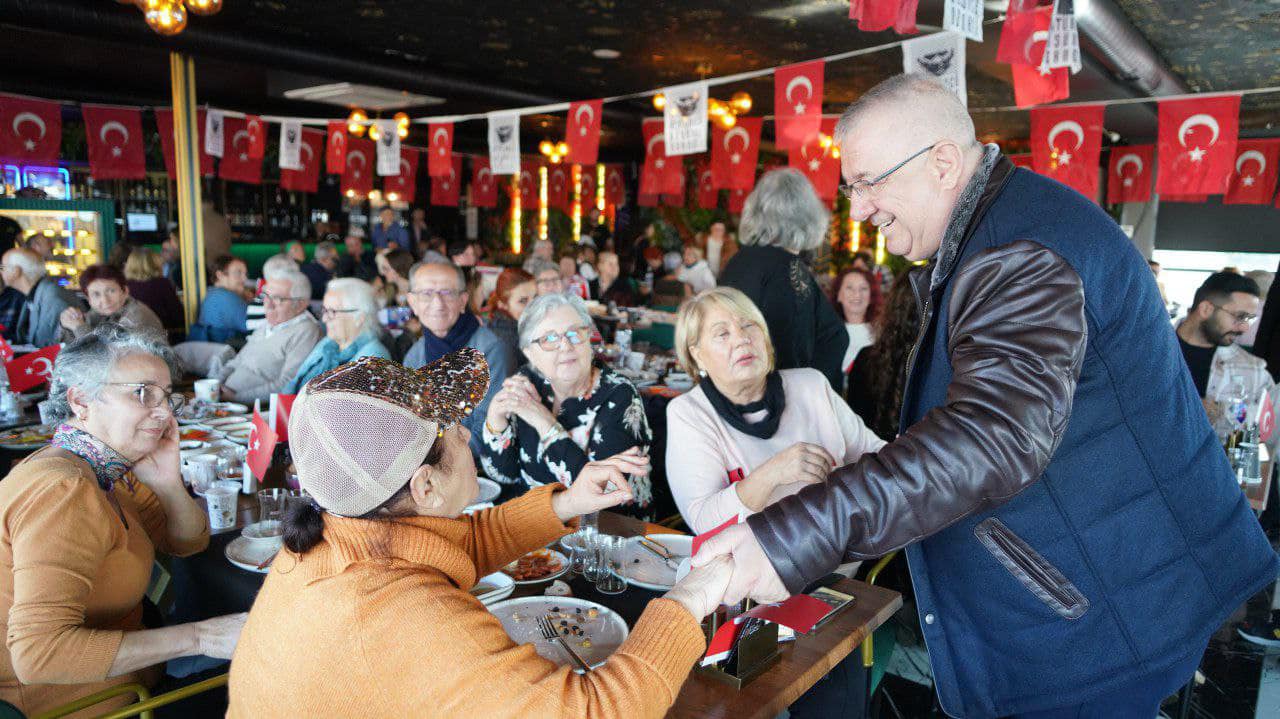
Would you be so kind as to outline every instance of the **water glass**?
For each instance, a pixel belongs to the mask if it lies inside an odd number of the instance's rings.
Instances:
[[[575,575],[582,575],[590,561],[590,556],[593,551],[594,536],[596,532],[595,527],[582,527],[568,538],[570,568],[570,572]]]
[[[624,538],[616,536],[600,535],[598,544],[601,564],[604,570],[602,575],[595,582],[596,590],[603,594],[619,594],[625,590],[627,584],[620,574],[625,552],[626,542]]]
[[[287,494],[287,490],[275,488],[261,490],[257,492],[259,507],[259,521],[276,520],[282,520]]]
[[[601,543],[608,535],[602,535],[597,532],[592,532],[584,538],[585,549],[584,566],[582,575],[585,580],[592,583],[599,581],[609,571],[601,552]]]
[[[187,462],[190,472],[190,482],[192,491],[198,495],[204,495],[210,486],[218,480],[218,464],[219,460],[216,455],[206,454],[191,457]]]

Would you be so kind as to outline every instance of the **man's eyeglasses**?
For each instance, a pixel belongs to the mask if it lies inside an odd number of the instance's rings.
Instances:
[[[353,308],[343,309],[324,307],[321,312],[322,319],[331,319],[343,314],[357,313],[359,310]]]
[[[133,393],[143,407],[153,409],[160,407],[162,403],[167,402],[171,410],[176,413],[186,402],[186,397],[179,393],[167,391],[159,385],[148,383],[106,383],[111,386],[120,386],[133,388]]]
[[[434,299],[438,299],[443,302],[447,303],[463,295],[465,290],[449,290],[415,290],[408,293],[417,297],[424,302],[429,303]]]
[[[856,181],[850,184],[841,184],[840,189],[841,193],[849,199],[862,198],[874,193],[889,177],[914,159],[926,153],[936,147],[936,142],[918,151],[879,175],[869,180],[865,179]]]
[[[259,295],[264,305],[284,303],[285,302],[294,302],[306,300],[308,298],[288,297],[278,297],[264,291]]]
[[[575,346],[590,342],[592,335],[592,327],[582,326],[561,333],[553,331],[535,339],[529,344],[536,344],[542,349],[549,352],[554,351],[561,347],[563,340],[567,339],[571,345]]]
[[[1245,312],[1234,313],[1219,305],[1211,303],[1217,309],[1228,313],[1234,320],[1236,324],[1246,324],[1250,323],[1256,319],[1257,315]]]

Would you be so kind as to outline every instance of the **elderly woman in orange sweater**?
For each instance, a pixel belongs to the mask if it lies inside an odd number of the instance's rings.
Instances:
[[[141,681],[150,684],[159,678],[159,664],[178,657],[201,654],[229,659],[245,615],[236,615],[159,629],[143,628],[142,599],[149,581],[156,550],[176,555],[188,555],[207,547],[209,532],[204,512],[188,495],[180,477],[175,410],[182,397],[171,392],[170,351],[160,334],[108,325],[99,326],[63,348],[54,367],[50,396],[56,414],[63,419],[50,445],[25,459],[0,484],[0,620],[4,625],[8,649],[0,659],[0,698],[33,715],[116,684]]]
[[[301,484],[314,503],[292,505],[285,515],[284,540],[288,551],[277,557],[252,610],[231,665],[229,717],[320,716],[624,717],[638,719],[663,717],[705,645],[698,621],[720,603],[732,568],[728,561],[685,576],[664,598],[652,600],[626,640],[599,670],[580,675],[540,657],[530,645],[515,645],[496,618],[468,592],[478,578],[566,534],[570,518],[618,504],[631,496],[625,474],[648,471],[648,460],[633,450],[586,466],[568,489],[559,484],[541,487],[503,505],[465,517],[460,513],[477,495],[476,471],[460,419],[485,395],[489,375],[480,352],[464,348],[416,372],[378,358],[364,358],[312,379],[294,404],[288,424],[291,448]]]

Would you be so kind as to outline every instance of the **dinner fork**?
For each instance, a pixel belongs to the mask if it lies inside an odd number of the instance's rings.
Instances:
[[[556,630],[549,617],[542,617],[537,619],[537,625],[541,632],[544,639],[549,641],[554,640],[561,646],[570,657],[576,668],[580,669],[585,672],[591,671],[590,667],[565,640]]]

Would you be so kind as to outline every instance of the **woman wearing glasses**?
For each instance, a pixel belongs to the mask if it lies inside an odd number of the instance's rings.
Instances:
[[[636,446],[647,454],[652,436],[638,392],[629,381],[611,369],[593,364],[592,334],[594,327],[583,300],[574,296],[557,294],[537,298],[528,306],[519,321],[519,345],[530,363],[504,382],[487,409],[482,436],[481,464],[487,475],[524,493],[527,489],[557,482],[568,486],[588,462],[618,454]],[[653,493],[648,476],[629,476],[633,502],[619,510],[647,519]]]
[[[154,684],[165,661],[190,654],[230,658],[244,621],[243,614],[158,629],[143,628],[143,601],[156,551],[182,556],[205,549],[210,535],[204,511],[188,495],[180,475],[175,410],[183,397],[172,393],[171,353],[159,334],[104,324],[64,347],[54,367],[50,395],[54,413],[61,421],[51,444],[18,464],[0,485],[0,615],[8,641],[0,663],[0,698],[32,715],[119,683]]]
[[[285,385],[283,393],[295,394],[313,377],[358,358],[370,356],[391,359],[391,354],[379,339],[378,306],[372,286],[367,282],[354,278],[341,278],[329,281],[323,301],[322,318],[327,335],[310,352],[291,381]]]

